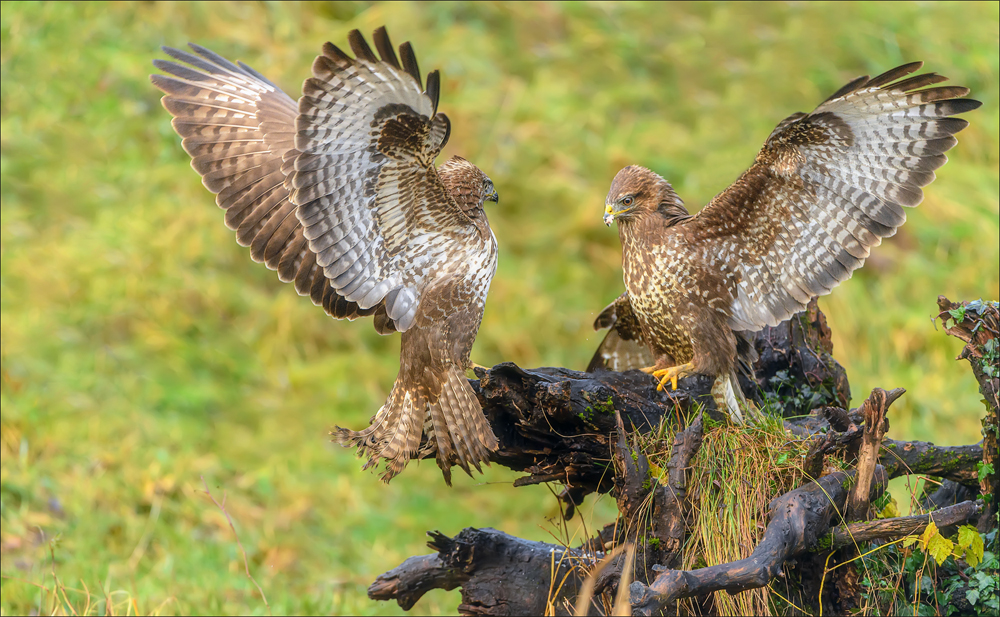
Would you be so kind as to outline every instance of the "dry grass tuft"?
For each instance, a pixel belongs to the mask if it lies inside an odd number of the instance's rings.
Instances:
[[[769,416],[760,426],[715,426],[706,431],[703,444],[696,458],[689,492],[695,520],[685,551],[684,568],[689,569],[736,561],[748,557],[759,542],[766,527],[769,502],[775,497],[793,489],[804,481],[801,464],[808,445],[786,433],[780,420]],[[739,615],[770,615],[767,587],[732,595],[717,591],[715,599],[718,614]]]

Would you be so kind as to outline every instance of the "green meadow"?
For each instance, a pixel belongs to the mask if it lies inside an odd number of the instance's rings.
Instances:
[[[599,339],[590,326],[597,312],[622,291],[619,239],[601,220],[605,193],[618,168],[637,162],[666,176],[694,211],[744,171],[775,124],[792,112],[810,110],[849,79],[915,60],[969,88],[984,107],[965,116],[971,124],[902,230],[877,249],[865,267],[820,302],[834,332],[835,356],[847,367],[856,405],[876,386],[909,390],[891,411],[891,437],[951,445],[979,441],[980,398],[967,363],[953,360],[962,346],[931,324],[938,294],[965,300],[1000,298],[998,3],[510,4],[331,3],[85,4],[4,2],[0,8],[2,260],[0,268],[2,613],[247,613],[400,614],[399,606],[369,601],[364,590],[375,576],[425,549],[425,530],[454,534],[465,526],[494,527],[525,538],[573,540],[615,518],[613,499],[588,497],[580,517],[563,528],[549,487],[513,488],[514,473],[497,468],[446,487],[434,463],[413,464],[388,487],[327,436],[334,425],[362,428],[386,398],[398,367],[399,336],[380,337],[367,322],[336,322],[248,257],[190,164],[148,78],[161,47],[196,42],[255,67],[296,98],[323,41],[346,47],[347,32],[386,25],[396,44],[411,40],[422,69],[442,72],[441,106],[454,127],[444,156],[459,154],[481,166],[497,184],[501,202],[487,210],[502,252],[473,357],[476,362],[584,368]],[[414,614],[454,612],[460,593],[438,590],[418,602]],[[203,479],[230,515],[267,606],[244,571],[243,555],[223,512],[204,494]]]

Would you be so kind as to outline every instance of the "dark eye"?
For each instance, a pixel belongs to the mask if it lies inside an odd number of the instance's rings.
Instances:
[[[626,196],[626,197],[622,199],[622,204],[625,206],[630,206],[632,205],[634,200],[632,196]]]

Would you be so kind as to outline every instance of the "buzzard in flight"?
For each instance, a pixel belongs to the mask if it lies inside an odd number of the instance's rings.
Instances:
[[[774,128],[750,169],[694,216],[690,215],[668,182],[650,170],[633,164],[615,176],[606,200],[605,224],[617,221],[622,246],[625,294],[603,312],[594,327],[617,326],[599,349],[592,365],[613,364],[621,370],[642,366],[660,380],[659,388],[693,372],[715,376],[714,398],[739,423],[741,393],[734,376],[741,334],[777,324],[804,308],[812,298],[828,293],[862,266],[870,251],[906,221],[904,207],[918,206],[923,197],[921,189],[935,179],[934,171],[948,161],[944,153],[958,143],[953,135],[969,124],[951,116],[978,108],[980,102],[964,98],[970,91],[964,87],[928,87],[948,79],[932,73],[910,77],[923,63],[910,63],[871,79],[865,75],[847,84],[810,113],[795,113]],[[649,355],[639,353],[644,341]]]
[[[458,156],[435,168],[434,161],[450,137],[450,121],[437,110],[441,82],[437,70],[428,74],[425,87],[410,43],[401,45],[398,58],[383,27],[373,33],[378,58],[357,29],[348,35],[354,59],[329,42],[315,61],[298,103],[249,66],[232,63],[207,49],[191,44],[194,54],[169,48],[163,50],[178,62],[155,60],[154,65],[166,75],[152,75],[152,83],[166,94],[162,99],[194,167],[226,213],[225,222],[256,262],[262,262],[337,320],[371,316],[379,334],[402,333],[400,371],[387,400],[364,431],[337,430],[337,440],[368,456],[367,468],[385,459],[383,479],[388,482],[417,454],[425,430],[428,438],[422,454],[434,453],[448,483],[451,465],[458,464],[468,473],[487,459],[498,443],[465,376],[497,260],[497,245],[482,206],[499,198],[487,174]]]

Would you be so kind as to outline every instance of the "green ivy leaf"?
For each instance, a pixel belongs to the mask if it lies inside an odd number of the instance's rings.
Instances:
[[[937,617],[938,612],[935,608],[924,603],[920,603],[916,608],[916,614],[920,617]]]
[[[990,475],[994,473],[994,469],[992,463],[985,463],[981,461],[977,463],[978,478],[980,483],[983,482],[987,475]]]
[[[975,577],[977,582],[977,586],[980,592],[993,589],[997,583],[996,578],[984,572],[976,572]]]
[[[958,307],[960,308],[950,310],[948,311],[951,316],[956,322],[956,323],[960,323],[964,320],[966,311],[965,307]]]
[[[966,598],[970,604],[974,606],[978,602],[980,595],[978,590],[973,589],[969,589],[966,593]]]

